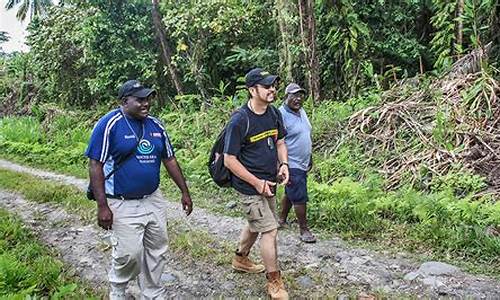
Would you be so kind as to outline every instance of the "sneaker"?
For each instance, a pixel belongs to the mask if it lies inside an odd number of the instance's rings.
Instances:
[[[232,268],[238,271],[240,271],[248,273],[260,273],[265,271],[265,269],[264,265],[258,264],[256,264],[251,261],[248,256],[245,256],[241,254],[237,253],[234,257],[232,261]]]
[[[316,237],[308,230],[306,231],[304,231],[299,237],[300,240],[305,243],[316,243]]]
[[[290,225],[289,224],[287,221],[279,220],[278,221],[278,229],[288,229]]]
[[[282,300],[288,300],[289,298],[288,294],[285,288],[284,283],[282,279],[279,271],[275,271],[277,272],[271,272],[267,274],[266,275],[266,276],[268,280],[266,288],[267,289],[267,293],[271,299]]]

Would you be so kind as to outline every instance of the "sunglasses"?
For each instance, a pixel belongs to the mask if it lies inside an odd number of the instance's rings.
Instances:
[[[269,88],[274,87],[276,90],[278,87],[278,83],[275,83],[271,85],[258,84],[258,86],[260,86],[265,89],[271,89]]]

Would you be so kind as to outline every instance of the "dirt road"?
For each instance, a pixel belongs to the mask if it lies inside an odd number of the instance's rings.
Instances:
[[[335,236],[312,245],[301,243],[293,232],[279,231],[279,251],[280,263],[293,298],[332,297],[344,298],[364,293],[399,299],[403,295],[427,298],[435,298],[446,295],[453,298],[500,299],[500,282],[496,279],[466,273],[453,266],[437,262],[418,262],[405,253],[379,253],[369,250],[350,247]],[[0,190],[0,205],[20,216],[29,227],[36,232],[43,242],[57,249],[63,259],[80,275],[100,287],[106,288],[106,275],[109,264],[109,249],[103,239],[107,233],[92,224],[88,224],[58,206],[27,201],[17,194]],[[186,259],[186,254],[170,253],[168,266],[162,278],[168,288],[168,296],[172,298],[213,297],[265,297],[263,287],[265,283],[264,275],[250,275],[233,272],[228,265],[218,265],[215,259]],[[170,223],[169,230],[179,233],[194,231],[207,232],[219,243],[235,243],[240,229],[244,223],[243,219],[213,214],[197,207],[190,217],[185,217],[178,202],[169,202],[168,218]],[[0,159],[0,168],[27,173],[48,180],[76,186],[83,190],[87,184],[86,180],[25,167]],[[215,251],[221,255],[231,256],[224,247],[215,245]],[[137,295],[137,286],[130,286],[130,295]]]

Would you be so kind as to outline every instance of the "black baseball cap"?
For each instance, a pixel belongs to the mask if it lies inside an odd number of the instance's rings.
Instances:
[[[247,73],[245,77],[245,83],[247,87],[251,87],[256,85],[257,84],[266,85],[268,86],[274,84],[275,81],[279,79],[279,76],[275,75],[271,75],[269,72],[265,71],[261,68],[254,68]]]
[[[145,98],[156,92],[155,90],[149,88],[145,88],[138,80],[129,80],[124,83],[120,88],[118,94],[118,98],[120,99],[127,96],[134,96],[140,98]]]

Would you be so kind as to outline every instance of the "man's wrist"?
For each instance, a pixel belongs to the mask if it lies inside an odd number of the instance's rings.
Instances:
[[[289,165],[287,161],[282,161],[284,162],[281,162],[279,166],[280,168],[284,165],[286,165],[288,169]]]
[[[104,209],[109,208],[107,201],[103,201],[103,202],[98,201],[97,205],[98,209]]]
[[[260,188],[260,186],[263,181],[263,180],[256,177],[255,178],[253,181],[253,184],[252,184],[255,189]]]

